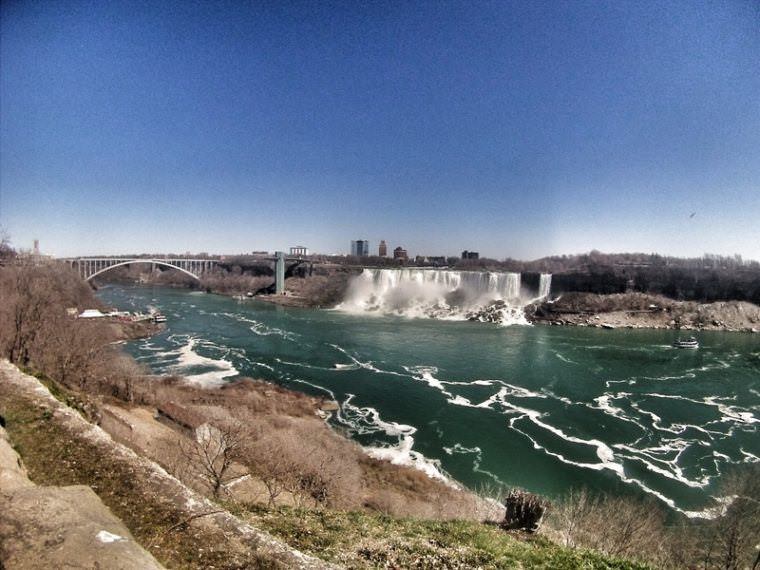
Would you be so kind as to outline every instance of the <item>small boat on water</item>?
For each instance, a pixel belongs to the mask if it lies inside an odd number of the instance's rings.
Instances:
[[[154,313],[153,315],[153,319],[154,323],[163,323],[167,322],[167,317],[160,313]]]
[[[690,338],[684,340],[679,338],[673,343],[673,347],[676,348],[699,349],[699,344],[696,338],[692,337],[688,337]]]

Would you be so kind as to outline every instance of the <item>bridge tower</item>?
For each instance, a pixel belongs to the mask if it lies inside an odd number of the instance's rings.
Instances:
[[[275,254],[276,258],[275,273],[275,293],[279,295],[283,294],[285,289],[285,252],[281,251],[276,251]]]

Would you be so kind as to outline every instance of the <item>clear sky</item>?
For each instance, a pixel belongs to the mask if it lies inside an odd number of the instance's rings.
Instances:
[[[12,1],[2,1],[0,40],[0,224],[21,248],[40,238],[43,251],[59,255],[160,251],[229,253],[303,245],[320,252],[348,252],[351,239],[368,238],[374,252],[381,237],[416,254],[455,254],[466,248],[493,257],[531,258],[592,250],[657,252],[677,255],[734,254],[760,259],[760,1],[624,1],[372,2]]]

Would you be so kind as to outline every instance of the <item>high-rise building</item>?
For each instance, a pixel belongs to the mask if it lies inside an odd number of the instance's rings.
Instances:
[[[466,260],[478,260],[479,258],[479,253],[477,252],[464,250],[461,255],[461,259]]]
[[[399,246],[394,249],[393,255],[394,259],[408,260],[408,254],[406,250]]]
[[[381,257],[386,257],[387,255],[387,246],[385,240],[381,240],[379,246],[378,255]]]
[[[364,257],[369,256],[369,240],[351,240],[351,255],[353,256]]]
[[[35,256],[39,256],[40,254],[39,240],[38,239],[34,239],[33,246],[33,253]]]

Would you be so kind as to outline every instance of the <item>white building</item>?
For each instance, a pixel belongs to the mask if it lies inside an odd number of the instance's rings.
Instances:
[[[77,316],[80,318],[102,318],[107,316],[100,311],[96,309],[87,309]]]
[[[293,256],[308,256],[309,254],[309,250],[307,247],[301,246],[293,246],[295,247],[290,247],[290,255]]]

